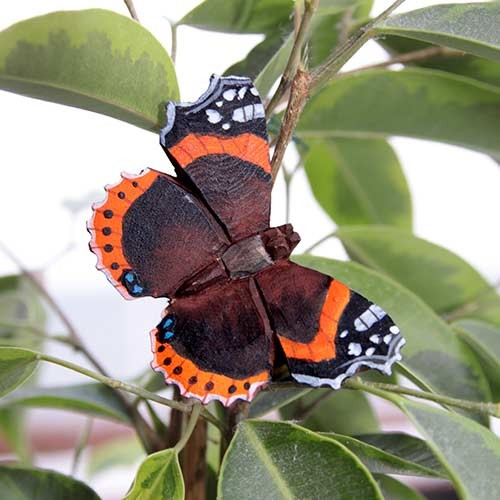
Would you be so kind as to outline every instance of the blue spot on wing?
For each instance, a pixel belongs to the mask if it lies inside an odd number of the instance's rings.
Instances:
[[[135,296],[133,297],[143,295],[145,289],[140,283],[138,275],[132,270],[126,270],[123,274],[121,279],[122,283],[128,291],[130,295]]]

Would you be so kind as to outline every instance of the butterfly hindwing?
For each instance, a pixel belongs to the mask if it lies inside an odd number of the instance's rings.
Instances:
[[[161,322],[151,333],[152,348],[154,355],[153,368],[163,373],[167,383],[175,383],[180,388],[181,394],[187,397],[196,397],[206,404],[215,398],[227,406],[237,399],[251,400],[259,388],[268,382],[273,359],[272,336],[265,310],[253,300],[258,293],[252,279],[233,282],[224,282],[212,285],[197,293],[177,298],[169,305]]]
[[[398,328],[384,310],[350,289],[339,281],[320,273],[289,262],[282,262],[262,272],[256,279],[266,301],[272,325],[285,354],[291,375],[296,381],[314,386],[328,386],[338,390],[343,380],[354,374],[362,367],[375,369],[389,375],[393,364],[401,359],[399,350],[405,344]]]
[[[192,184],[226,229],[232,240],[236,240],[269,228],[271,177],[268,141],[264,108],[257,91],[250,79],[239,77],[220,77],[213,75],[208,90],[196,102],[187,104],[170,102],[167,106],[167,123],[160,133],[161,144],[173,162],[178,176],[188,185]]]
[[[92,236],[89,248],[98,256],[98,269],[103,270],[110,281],[124,297],[129,299],[142,296],[172,296],[186,280],[215,261],[219,252],[229,243],[220,227],[201,203],[172,177],[156,171],[147,169],[137,176],[122,175],[122,181],[115,185],[106,187],[107,195],[105,201],[93,206],[94,213],[87,226]]]

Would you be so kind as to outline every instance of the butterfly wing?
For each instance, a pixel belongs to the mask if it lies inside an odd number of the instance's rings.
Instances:
[[[218,255],[228,242],[221,228],[202,204],[174,178],[159,172],[147,169],[137,176],[122,175],[122,181],[115,185],[106,187],[107,195],[105,201],[93,205],[93,215],[88,224],[88,229],[91,234],[90,248],[98,258],[97,268],[105,272],[109,280],[126,299],[149,295],[155,297],[174,295],[176,291],[187,279],[206,267],[215,263]]]
[[[316,387],[326,385],[338,390],[343,380],[354,374],[362,367],[373,368],[385,374],[390,374],[393,363],[401,360],[400,349],[405,342],[398,328],[384,310],[337,280],[316,271],[299,266],[290,262],[282,262],[257,275],[257,282],[265,299],[273,328],[284,351],[291,374],[296,381]]]
[[[173,162],[178,176],[188,185],[192,185],[224,226],[232,239],[236,240],[269,228],[271,186],[271,174],[269,158],[269,149],[264,108],[257,91],[250,78],[234,77],[220,77],[213,75],[209,87],[197,102],[187,104],[170,102],[167,106],[167,122],[160,134],[161,144]]]
[[[154,354],[153,368],[163,373],[167,383],[176,383],[185,397],[195,397],[206,403],[218,398],[224,405],[229,405],[237,399],[251,400],[259,387],[268,382],[273,359],[272,334],[267,316],[260,301],[255,302],[254,298],[258,293],[252,279],[214,284],[197,293],[177,298],[169,305],[161,322],[151,333],[152,350]]]

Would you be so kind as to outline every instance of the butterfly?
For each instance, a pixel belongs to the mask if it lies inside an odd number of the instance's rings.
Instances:
[[[272,182],[265,111],[257,90],[248,77],[219,77],[214,75],[206,92],[194,103],[167,103],[166,124],[160,133],[160,143],[175,168],[176,177],[149,168],[136,176],[124,174],[118,184],[106,187],[107,196],[104,202],[93,205],[93,215],[87,226],[91,234],[90,248],[98,258],[97,268],[103,271],[114,287],[127,299],[148,296],[169,298],[169,303],[158,326],[150,333],[153,356],[152,368],[164,374],[166,383],[175,383],[183,396],[199,398],[204,404],[216,399],[228,406],[238,399],[250,401],[273,378],[273,369],[284,359],[292,378],[299,383],[339,389],[343,381],[364,366],[390,375],[393,363],[401,360],[400,350],[405,341],[397,327],[386,312],[336,279],[291,262],[288,257],[301,239],[290,224],[270,228],[270,206]]]

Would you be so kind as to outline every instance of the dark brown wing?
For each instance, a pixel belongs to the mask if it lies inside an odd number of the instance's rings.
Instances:
[[[151,333],[152,348],[154,355],[153,368],[163,373],[167,383],[176,383],[185,397],[195,397],[207,403],[214,399],[220,400],[224,405],[229,405],[237,399],[251,400],[259,388],[268,382],[273,359],[272,334],[266,314],[259,300],[257,304],[252,297],[258,293],[252,279],[214,284],[197,293],[175,299],[167,309],[161,322]]]
[[[290,371],[296,381],[313,386],[327,385],[338,390],[343,380],[354,374],[362,367],[372,368],[389,375],[393,363],[401,359],[399,352],[405,341],[398,328],[384,310],[350,289],[339,281],[321,273],[287,262],[282,262],[257,275],[257,282],[265,299],[273,328],[285,353]]]
[[[179,178],[198,193],[226,229],[233,241],[269,228],[271,177],[268,142],[264,109],[257,91],[250,79],[239,77],[224,77],[212,76],[208,90],[196,102],[187,104],[170,102],[167,106],[167,123],[160,133],[161,144],[173,162]]]
[[[163,173],[147,169],[137,176],[122,175],[123,179],[120,183],[106,188],[107,194],[106,200],[93,206],[94,213],[87,226],[92,236],[89,248],[98,256],[98,269],[104,271],[110,281],[126,299],[142,296],[171,297],[185,281],[216,261],[217,257],[228,242],[222,229],[202,204],[175,179]]]

